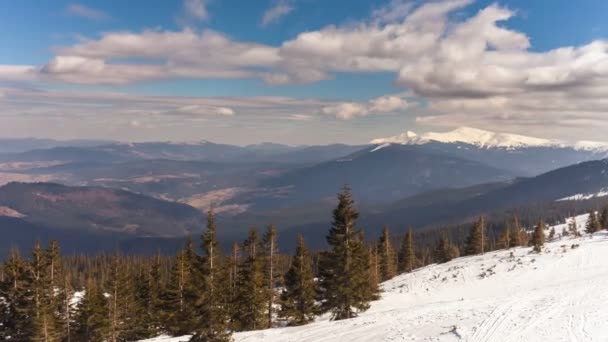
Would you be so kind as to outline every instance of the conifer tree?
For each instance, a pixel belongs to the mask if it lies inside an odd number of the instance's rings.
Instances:
[[[597,215],[595,211],[593,211],[593,210],[589,212],[589,216],[585,227],[585,232],[589,234],[592,234],[600,230],[601,230],[600,222]]]
[[[499,247],[505,249],[509,249],[511,246],[511,240],[512,236],[510,224],[508,222],[504,227],[503,231],[499,239]]]
[[[444,263],[450,261],[455,258],[459,256],[459,252],[456,246],[451,243],[448,237],[446,232],[443,232],[436,245],[434,253],[434,258],[436,263]]]
[[[604,207],[599,218],[600,224],[600,229],[604,230],[608,229],[608,207]]]
[[[234,299],[236,295],[236,291],[238,275],[238,270],[240,262],[241,250],[239,243],[234,242],[232,245],[228,268],[229,268],[229,285],[230,289],[229,294],[229,301],[230,303],[234,302]]]
[[[264,279],[263,264],[260,256],[258,235],[256,229],[252,228],[247,239],[244,243],[244,249],[246,252],[246,258],[239,268],[237,280],[236,293],[233,305],[233,325],[235,330],[242,331],[260,329],[266,327],[266,302],[267,294]]]
[[[366,257],[368,262],[369,276],[368,274],[369,289],[369,293],[371,300],[377,300],[379,297],[379,284],[381,281],[381,270],[379,252],[379,246],[376,245],[369,248],[368,249]]]
[[[477,222],[473,225],[471,229],[470,234],[466,242],[465,253],[467,255],[483,254],[486,250],[487,240],[485,229],[485,225],[484,218],[480,217]]]
[[[72,341],[104,342],[108,340],[110,333],[110,327],[108,307],[108,301],[105,297],[103,292],[92,278],[89,278],[83,296],[77,306],[74,327],[72,330]]]
[[[532,240],[533,250],[536,252],[541,252],[543,246],[545,241],[545,234],[544,236],[545,225],[544,221],[541,220],[535,227],[535,229],[532,236]]]
[[[553,226],[550,230],[548,237],[549,240],[553,240],[555,237],[556,232],[554,227]]]
[[[162,295],[162,318],[164,328],[172,335],[176,336],[189,334],[193,332],[196,324],[195,318],[194,303],[197,298],[197,291],[195,285],[195,256],[193,243],[190,239],[186,245],[176,256],[166,288]]]
[[[117,252],[112,258],[109,271],[108,277],[104,291],[108,294],[108,311],[110,327],[108,340],[111,342],[137,340],[145,335],[140,329],[140,320],[141,309],[136,300],[135,291],[135,280],[130,268]]]
[[[52,272],[49,267],[49,258],[44,250],[43,251],[39,242],[36,242],[29,265],[29,271],[31,275],[31,288],[32,300],[30,304],[31,311],[30,312],[32,323],[32,334],[29,340],[46,342],[59,341],[62,337],[62,331],[60,322],[56,314],[58,307],[55,295],[55,289],[51,280],[51,276]],[[59,259],[55,262],[59,263]]]
[[[157,336],[161,331],[161,317],[163,308],[162,301],[162,293],[165,285],[161,281],[161,266],[160,255],[158,252],[150,266],[147,279],[148,281],[148,297],[149,301],[145,306],[146,313],[149,318],[149,329]]]
[[[27,264],[21,257],[16,249],[11,249],[7,258],[3,265],[4,278],[0,284],[0,298],[4,299],[0,304],[0,323],[2,327],[0,330],[0,340],[7,341],[10,339],[17,341],[28,341],[32,329],[29,309],[31,302],[31,289],[29,285],[31,282],[31,276],[27,268]]]
[[[368,280],[369,268],[366,256],[366,250],[362,243],[361,231],[356,228],[356,221],[359,215],[355,208],[349,187],[345,186],[342,193],[338,195],[338,206],[334,209],[332,226],[327,237],[327,241],[331,249],[322,253],[319,262],[320,296],[323,311],[331,311],[333,320],[353,318],[358,312],[366,310],[369,306],[369,302],[372,298]]]
[[[299,234],[295,254],[292,258],[290,267],[285,276],[284,290],[282,291],[280,300],[281,304],[281,308],[279,312],[280,317],[287,320],[287,324],[293,326],[306,324],[314,320],[316,307],[315,302],[315,285],[311,262],[303,237]]]
[[[217,229],[214,212],[210,209],[207,215],[207,224],[206,229],[203,233],[201,238],[203,254],[200,260],[200,273],[201,287],[196,307],[197,321],[196,331],[191,340],[199,342],[208,341],[220,342],[225,341],[230,341],[231,337],[228,328],[229,319],[226,304],[226,294],[224,290],[224,285],[226,281],[222,268],[221,261],[221,253],[217,237]]]
[[[266,311],[267,319],[267,327],[272,327],[273,308],[275,300],[275,289],[277,282],[280,282],[279,276],[280,276],[276,269],[278,250],[278,235],[276,227],[273,225],[269,225],[264,235],[263,240],[264,268],[266,289],[267,295],[267,307]]]
[[[392,244],[390,240],[389,228],[385,226],[382,233],[378,243],[378,247],[377,252],[379,257],[380,275],[380,281],[384,281],[388,280],[392,278],[396,275],[397,271],[397,262],[395,252]]]
[[[511,237],[510,238],[510,247],[527,246],[528,244],[528,236],[526,232],[521,225],[517,216],[514,216],[510,233]]]
[[[569,222],[568,227],[569,234],[575,237],[580,237],[580,233],[578,229],[578,224],[577,226],[576,218],[573,216]]]
[[[410,228],[407,233],[403,241],[401,249],[399,253],[399,272],[411,272],[416,266],[416,259],[414,241],[412,229]]]

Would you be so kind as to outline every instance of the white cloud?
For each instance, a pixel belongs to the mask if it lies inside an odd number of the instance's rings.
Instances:
[[[77,16],[89,19],[100,20],[109,18],[108,14],[100,10],[96,9],[81,4],[73,3],[66,6],[66,13],[73,16]]]
[[[261,26],[265,27],[272,23],[279,21],[283,17],[287,15],[292,12],[294,8],[290,0],[276,0],[273,6],[267,9],[264,14],[261,21]]]
[[[356,117],[365,116],[372,114],[377,114],[390,113],[408,108],[409,103],[405,100],[397,96],[385,96],[373,99],[366,103],[362,103],[346,102],[324,107],[320,111],[326,115],[331,115],[344,120],[348,120]]]
[[[203,21],[208,19],[209,15],[207,8],[207,4],[205,0],[184,0],[184,10],[187,16],[196,19]]]
[[[37,76],[37,68],[33,66],[25,65],[0,65],[0,80],[19,81],[26,81],[35,80]]]

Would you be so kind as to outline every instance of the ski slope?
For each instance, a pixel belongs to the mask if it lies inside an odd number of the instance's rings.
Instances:
[[[383,284],[382,299],[372,303],[371,308],[355,319],[330,322],[327,317],[321,317],[315,323],[300,327],[279,328],[234,334],[235,342],[260,342],[264,341],[299,342],[344,341],[352,342],[377,341],[477,341],[481,342],[536,341],[608,341],[608,232],[601,232],[591,236],[587,235],[580,238],[565,237],[546,244],[542,254],[530,254],[531,248],[521,248],[487,253],[483,255],[459,258],[441,265],[432,265],[395,278]],[[187,341],[187,337],[177,338],[158,338],[153,341],[172,342]],[[577,218],[579,229],[583,229],[586,215]],[[557,225],[556,230],[558,235],[567,225]]]

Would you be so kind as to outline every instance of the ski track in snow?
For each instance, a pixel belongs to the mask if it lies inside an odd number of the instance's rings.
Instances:
[[[350,320],[330,321],[327,315],[318,318],[316,322],[302,327],[278,328],[234,334],[235,342],[324,342],[335,341],[356,342],[379,341],[446,341],[507,342],[542,341],[608,341],[608,232],[601,232],[591,236],[587,235],[580,238],[565,237],[546,244],[542,254],[533,254],[530,247],[490,252],[480,256],[463,257],[441,265],[431,265],[397,277],[383,284],[382,299],[374,302],[369,310]],[[180,342],[188,339],[158,338],[152,341],[165,342]],[[576,218],[579,229],[583,229],[586,214]],[[558,235],[567,225],[556,225]]]

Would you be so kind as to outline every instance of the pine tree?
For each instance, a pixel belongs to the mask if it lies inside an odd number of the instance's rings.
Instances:
[[[92,278],[89,278],[83,296],[77,306],[76,314],[74,322],[74,328],[72,331],[72,341],[104,342],[108,340],[110,333],[110,327],[108,307],[108,301],[105,297],[103,292]]]
[[[555,237],[556,232],[554,227],[553,226],[550,230],[548,238],[550,241],[554,239]]]
[[[361,231],[356,228],[356,221],[359,215],[355,208],[349,187],[345,186],[342,193],[338,195],[338,206],[334,209],[332,226],[326,239],[331,249],[321,254],[319,262],[320,296],[323,311],[331,311],[333,319],[337,320],[355,317],[357,312],[367,310],[372,296],[367,278],[369,273],[366,250],[362,243]]]
[[[184,248],[177,254],[171,271],[170,278],[164,291],[161,298],[162,308],[162,319],[165,330],[174,336],[190,334],[194,331],[196,324],[195,318],[194,303],[197,298],[197,290],[195,286],[195,257],[193,243],[190,239]]]
[[[32,328],[29,310],[31,299],[31,289],[29,285],[31,282],[31,276],[27,268],[27,263],[20,256],[17,250],[12,249],[3,265],[4,278],[0,285],[0,298],[5,299],[0,302],[0,323],[2,327],[0,330],[0,340],[28,341]]]
[[[436,263],[443,263],[448,262],[455,258],[459,256],[459,252],[456,246],[451,243],[447,235],[447,232],[443,232],[436,245],[434,253],[434,258]]]
[[[600,223],[600,227],[603,231],[604,230],[608,229],[608,207],[604,207],[601,214],[599,218]]]
[[[592,234],[601,230],[600,222],[597,215],[595,211],[590,211],[589,214],[588,220],[587,220],[585,228],[585,232],[589,234]]]
[[[226,304],[227,300],[224,285],[226,281],[225,275],[222,271],[221,260],[221,251],[216,237],[217,231],[214,212],[210,209],[207,216],[207,224],[206,229],[203,233],[201,238],[203,255],[200,259],[200,264],[199,268],[202,288],[200,289],[199,296],[196,307],[197,321],[196,332],[190,341],[212,341],[216,342],[227,341],[231,341],[231,335],[228,329],[229,318]]]
[[[399,253],[399,273],[407,272],[411,272],[416,266],[416,259],[414,241],[412,230],[411,227],[403,240],[403,244]]]
[[[510,233],[511,237],[510,238],[510,247],[527,246],[528,244],[528,236],[526,232],[521,225],[517,216],[514,216],[512,226]]]
[[[571,235],[575,237],[580,237],[580,232],[579,232],[577,223],[575,217],[572,217],[568,225],[568,230]]]
[[[487,239],[485,229],[485,225],[484,218],[480,217],[477,222],[473,225],[466,243],[465,254],[468,255],[482,254],[486,251]]]
[[[396,257],[393,246],[390,240],[389,228],[385,226],[382,233],[378,243],[378,248],[377,252],[379,257],[380,275],[380,280],[383,281],[389,280],[395,276],[397,272]]]
[[[512,236],[510,224],[506,223],[504,228],[499,239],[499,247],[503,249],[509,249],[511,246],[511,240]]]
[[[148,297],[149,301],[145,306],[145,310],[149,320],[148,324],[151,331],[155,336],[161,333],[161,318],[163,306],[162,303],[162,295],[164,288],[163,284],[161,282],[161,267],[160,254],[157,254],[153,260],[152,264],[149,269],[147,280],[148,280]]]
[[[280,282],[280,276],[276,269],[278,250],[278,235],[276,227],[274,225],[270,225],[264,235],[263,240],[264,267],[267,296],[267,327],[272,327],[273,308],[275,300],[275,289],[277,282]]]
[[[287,324],[293,326],[306,324],[314,320],[314,316],[316,308],[315,301],[315,284],[310,257],[302,236],[300,234],[297,241],[297,246],[295,254],[292,258],[290,267],[285,276],[285,280],[284,289],[281,294],[280,300],[281,304],[281,308],[279,312],[280,317],[287,320]]]
[[[381,280],[380,260],[380,256],[378,253],[378,245],[367,248],[367,263],[369,271],[369,283],[370,293],[379,293],[378,287],[378,283],[379,285]]]
[[[244,249],[247,253],[246,258],[239,268],[237,280],[236,293],[233,304],[233,325],[235,330],[242,331],[260,329],[266,327],[266,302],[267,294],[264,279],[263,264],[260,257],[258,233],[256,229],[252,228],[247,239],[244,243]]]
[[[108,295],[108,314],[110,325],[110,333],[108,338],[109,342],[137,340],[145,334],[140,329],[140,321],[141,309],[136,300],[135,279],[133,272],[117,252],[113,257],[111,261],[108,277],[104,290]]]
[[[55,288],[51,279],[52,271],[49,262],[50,258],[45,251],[43,251],[38,241],[35,245],[29,265],[29,271],[31,275],[31,285],[32,301],[30,302],[32,326],[32,334],[29,340],[34,341],[48,342],[59,341],[62,337],[62,332],[61,325],[57,316],[58,304],[55,295]],[[55,262],[59,265],[59,259]],[[57,273],[55,278],[58,279]],[[54,252],[58,254],[58,250]],[[58,259],[58,256],[54,256]]]
[[[545,225],[544,221],[541,220],[535,227],[535,229],[532,236],[532,240],[533,250],[536,252],[541,252],[545,241],[545,234],[544,236]]]

